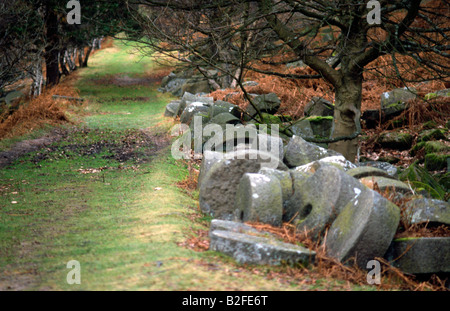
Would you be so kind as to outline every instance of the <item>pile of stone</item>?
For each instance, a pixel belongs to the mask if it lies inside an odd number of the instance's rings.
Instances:
[[[211,249],[223,252],[244,263],[277,264],[283,262],[310,263],[314,261],[314,251],[307,252],[303,246],[295,250],[287,250],[283,244],[273,236],[260,232],[255,232],[242,223],[257,222],[280,227],[284,221],[294,224],[298,232],[306,232],[311,240],[321,243],[325,247],[327,255],[335,258],[344,263],[356,262],[361,268],[366,268],[368,262],[378,257],[390,260],[392,264],[409,273],[450,273],[450,238],[414,238],[393,240],[399,226],[401,217],[411,217],[410,223],[433,223],[450,225],[450,204],[443,201],[421,198],[412,199],[408,205],[408,210],[401,213],[399,207],[379,194],[374,188],[395,193],[399,196],[414,196],[409,185],[398,180],[395,168],[387,163],[368,163],[364,165],[352,164],[335,152],[307,142],[298,136],[293,136],[285,147],[281,159],[272,154],[252,149],[245,149],[223,154],[205,150],[199,178],[200,207],[203,212],[227,224],[225,228],[212,225],[211,230]],[[413,249],[407,256],[400,256],[407,247]],[[276,167],[267,165],[269,160],[276,161]]]
[[[380,122],[383,124],[393,119],[409,108],[409,101],[413,100],[418,98],[416,88],[405,88],[398,88],[388,92],[384,92],[381,96],[380,105],[380,109],[365,110],[361,118],[365,123],[365,128],[375,128]],[[450,89],[445,89],[430,93],[429,93],[424,96],[424,100],[428,100],[440,97],[450,97]],[[398,120],[397,128],[402,126],[401,120]]]
[[[255,230],[244,222],[257,222],[280,227],[285,221],[295,225],[297,231],[306,233],[311,240],[323,245],[327,255],[345,263],[354,263],[365,269],[369,261],[383,257],[407,273],[450,273],[450,238],[413,238],[393,240],[401,222],[442,224],[450,225],[450,203],[417,196],[408,184],[399,180],[396,167],[388,163],[375,161],[354,164],[346,160],[341,154],[304,140],[301,136],[315,136],[320,130],[322,138],[329,136],[331,132],[312,125],[314,121],[306,119],[292,127],[290,131],[296,131],[292,137],[269,135],[257,128],[253,134],[246,133],[241,139],[223,137],[215,142],[216,150],[202,148],[203,156],[199,178],[199,199],[201,211],[213,218],[210,231],[210,248],[231,256],[241,263],[266,264],[277,264],[286,263],[307,265],[314,262],[315,253],[301,245],[286,244],[270,234]],[[182,124],[195,128],[194,120],[201,120],[202,126],[217,125],[219,129],[225,129],[227,125],[242,126],[243,113],[239,108],[225,101],[216,101],[212,98],[185,92],[181,99],[167,104],[165,116],[179,117]],[[262,113],[274,114],[281,104],[275,94],[252,95]],[[333,104],[316,97],[308,108],[312,115],[320,114],[325,124],[331,116]],[[411,198],[407,211],[400,211],[399,207],[381,195],[377,191],[390,191],[394,198],[403,197]],[[251,115],[257,112],[250,106],[246,111]],[[205,137],[202,137],[202,147],[206,147]]]
[[[182,96],[185,92],[189,92],[194,94],[201,93],[209,93],[212,89],[208,80],[205,76],[199,73],[194,73],[191,69],[186,71],[178,72],[171,72],[168,76],[164,77],[158,90],[161,92],[167,92],[171,93],[175,96]],[[208,74],[212,76],[217,75],[217,71],[209,70]]]

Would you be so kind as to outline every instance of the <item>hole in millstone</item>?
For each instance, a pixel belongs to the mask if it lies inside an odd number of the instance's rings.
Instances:
[[[305,218],[310,214],[312,210],[312,206],[311,204],[307,204],[303,210],[300,214],[300,219],[304,219]]]

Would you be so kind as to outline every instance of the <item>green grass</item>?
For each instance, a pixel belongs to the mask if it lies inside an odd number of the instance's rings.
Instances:
[[[117,42],[115,47],[99,51],[91,59],[90,67],[81,71],[78,87],[81,96],[88,99],[83,114],[71,116],[81,123],[75,128],[67,127],[69,136],[47,148],[24,156],[11,165],[0,170],[0,289],[51,290],[295,290],[312,288],[266,278],[264,273],[256,274],[237,264],[230,258],[211,251],[197,252],[180,245],[197,229],[207,229],[210,218],[199,215],[197,193],[189,195],[174,185],[189,174],[185,164],[175,161],[170,155],[170,145],[148,156],[148,161],[141,161],[149,145],[136,146],[135,156],[125,161],[115,159],[114,154],[122,150],[136,133],[161,136],[171,128],[173,121],[163,117],[164,106],[172,97],[156,92],[155,84],[118,86],[107,81],[126,75],[132,78],[144,77],[154,66],[150,59],[140,59],[127,53],[133,48]],[[70,269],[65,266],[71,260],[78,260],[81,266],[81,285],[69,285],[65,280]],[[340,288],[342,283],[331,280],[321,280],[313,285],[314,289]],[[198,221],[191,220],[190,214],[197,215]],[[260,272],[269,267],[259,267]],[[95,147],[97,152],[88,152]]]

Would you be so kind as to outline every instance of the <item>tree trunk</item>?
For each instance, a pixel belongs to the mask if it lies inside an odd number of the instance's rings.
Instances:
[[[361,113],[362,83],[362,74],[354,75],[344,75],[340,85],[336,87],[335,94],[334,127],[332,138],[344,136],[349,136],[355,133],[358,129],[356,125],[360,118]],[[329,148],[338,152],[344,155],[346,159],[352,162],[356,161],[358,146],[358,139],[356,138],[351,140],[343,140],[330,144]]]
[[[76,49],[72,48],[70,48],[66,51],[65,56],[67,65],[68,63],[69,69],[72,73],[75,69],[76,71],[75,57],[76,53]]]
[[[82,67],[83,63],[84,47],[80,48],[78,50],[78,59],[79,67]]]
[[[47,86],[50,86],[58,84],[60,80],[59,62],[58,58],[59,54],[57,50],[53,49],[48,52],[46,52],[45,58],[46,66]]]
[[[88,61],[90,54],[92,50],[92,46],[89,46],[85,56],[85,58],[81,67],[87,67],[88,65]]]
[[[59,47],[58,24],[58,17],[55,11],[54,12],[49,5],[46,10],[46,28],[47,30],[46,35],[48,42],[45,51],[46,74],[47,80],[47,86],[52,86],[58,84],[60,80],[59,61]]]
[[[61,52],[59,54],[59,59],[60,63],[61,71],[63,75],[67,76],[71,73],[68,70],[66,65],[67,61],[67,50],[61,50]]]
[[[33,81],[31,89],[31,95],[34,96],[39,96],[42,92],[43,79],[42,66],[41,62],[37,62],[34,67],[33,69],[33,73],[32,77]]]

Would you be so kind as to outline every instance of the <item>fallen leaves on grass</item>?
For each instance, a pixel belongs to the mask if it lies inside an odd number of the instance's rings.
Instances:
[[[206,251],[209,249],[209,231],[204,229],[197,229],[199,230],[195,230],[191,231],[190,235],[185,241],[178,243],[178,246],[184,247],[193,250],[197,252],[201,252]]]

